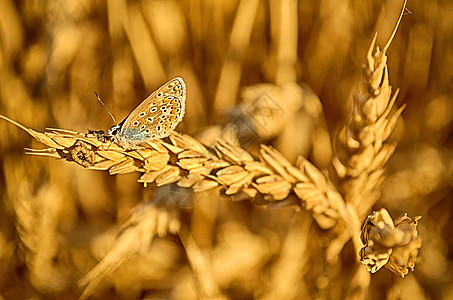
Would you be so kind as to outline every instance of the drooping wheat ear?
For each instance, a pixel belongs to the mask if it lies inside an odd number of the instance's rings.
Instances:
[[[85,134],[72,131],[57,129],[42,133],[29,129],[6,117],[0,115],[0,117],[22,128],[40,142],[50,147],[42,150],[27,149],[29,154],[50,156],[74,162],[89,169],[100,170],[109,170],[111,175],[138,172],[142,174],[138,181],[145,184],[154,183],[159,186],[175,183],[182,188],[192,188],[195,192],[211,190],[221,185],[223,194],[231,196],[237,201],[249,199],[258,205],[270,205],[303,207],[312,213],[314,217],[322,228],[331,228],[339,217],[338,207],[342,207],[344,202],[339,194],[321,171],[301,156],[295,167],[275,149],[269,146],[261,145],[259,160],[255,159],[250,153],[223,139],[218,139],[213,149],[207,147],[188,135],[173,132],[168,139],[150,141],[138,149],[124,149],[113,143],[103,140],[99,132],[92,132]]]

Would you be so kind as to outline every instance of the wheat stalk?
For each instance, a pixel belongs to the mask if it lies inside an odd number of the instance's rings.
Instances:
[[[195,276],[199,291],[198,296],[203,299],[229,299],[221,293],[219,286],[213,273],[213,267],[208,256],[199,248],[192,235],[187,230],[183,230],[180,234],[180,238],[184,245],[184,247],[188,259]]]

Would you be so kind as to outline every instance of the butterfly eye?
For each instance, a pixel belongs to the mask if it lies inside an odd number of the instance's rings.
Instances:
[[[141,117],[145,116],[145,112],[141,112],[139,115],[139,117]]]
[[[143,124],[140,128],[140,130],[144,130],[146,126],[144,125]]]
[[[138,126],[139,124],[139,122],[138,121],[134,121],[133,124],[133,126]]]

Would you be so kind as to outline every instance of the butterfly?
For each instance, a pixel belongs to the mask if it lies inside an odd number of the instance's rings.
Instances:
[[[167,137],[183,119],[185,113],[186,85],[182,78],[176,77],[163,85],[155,91],[144,100],[121,122],[112,126],[106,133],[104,137],[126,149],[133,148],[147,141]]]

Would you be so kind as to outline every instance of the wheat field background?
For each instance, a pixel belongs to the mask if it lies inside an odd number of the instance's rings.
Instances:
[[[114,123],[92,93],[96,91],[119,121],[152,92],[172,77],[181,76],[187,84],[186,114],[176,130],[209,147],[220,149],[215,139],[222,138],[249,152],[251,159],[268,163],[273,156],[279,173],[277,151],[292,165],[312,166],[319,179],[326,177],[356,217],[351,219],[309,207],[293,183],[286,194],[273,182],[269,191],[257,179],[241,198],[221,173],[209,177],[221,187],[178,190],[174,184],[140,184],[140,174],[112,175],[105,171],[88,170],[78,164],[46,157],[26,155],[24,148],[46,148],[20,129],[0,119],[0,299],[216,299],[453,299],[452,238],[453,118],[453,2],[446,0],[410,0],[395,37],[386,53],[390,86],[400,89],[393,113],[395,123],[387,140],[376,134],[374,145],[388,146],[388,155],[375,171],[362,178],[374,188],[360,191],[343,182],[337,161],[349,161],[348,170],[358,170],[363,160],[355,160],[354,145],[341,143],[350,133],[360,135],[354,99],[366,85],[362,71],[374,34],[378,32],[376,44],[383,48],[392,34],[403,5],[402,0],[342,1],[249,0],[187,1],[122,1],[22,1],[0,0],[0,113],[40,132],[48,128],[61,128],[86,133],[90,130],[106,130]],[[421,216],[417,230],[423,241],[414,270],[402,278],[385,267],[372,275],[358,260],[359,230],[369,213],[385,208],[394,219],[406,212],[410,218]],[[258,100],[273,105],[275,115],[260,115],[255,109]],[[299,155],[311,162],[302,164]],[[349,225],[355,234],[346,234]],[[334,218],[343,220],[340,227]]]

